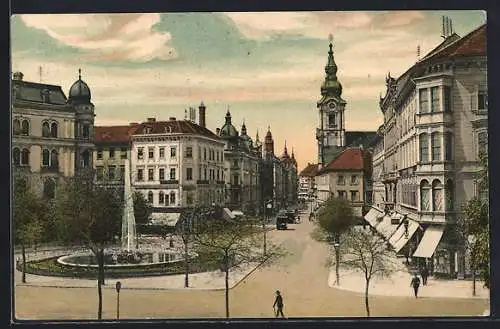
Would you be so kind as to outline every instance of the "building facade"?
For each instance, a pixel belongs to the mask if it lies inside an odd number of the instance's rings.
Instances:
[[[93,129],[95,113],[94,103],[92,105],[90,88],[81,78],[81,73],[78,79],[70,88],[68,97],[63,93],[62,86],[24,81],[22,72],[17,72],[12,75],[12,155],[13,167],[17,170],[25,173],[32,177],[32,187],[45,197],[50,198],[55,197],[57,181],[62,177],[70,177],[80,170],[93,167],[92,156],[94,145]]]
[[[398,78],[387,76],[385,96],[380,100],[380,107],[384,116],[383,133],[383,150],[380,149],[382,141],[377,144],[378,152],[374,152],[374,186],[384,186],[383,198],[376,193],[375,202],[378,206],[383,203],[386,210],[391,210],[403,217],[418,223],[419,227],[408,240],[405,248],[399,249],[420,262],[427,262],[434,272],[462,276],[467,273],[464,251],[454,237],[454,224],[458,216],[463,216],[461,209],[466,202],[479,194],[477,183],[479,168],[479,153],[487,151],[487,125],[488,121],[486,35],[486,24],[463,37],[454,34],[447,35],[442,43]],[[397,224],[392,230],[397,232]]]

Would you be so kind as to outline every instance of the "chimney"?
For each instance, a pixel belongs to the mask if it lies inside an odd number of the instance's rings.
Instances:
[[[205,118],[205,112],[206,108],[203,102],[204,101],[202,101],[199,107],[199,125],[204,128],[206,127]]]
[[[23,80],[23,76],[24,76],[22,72],[16,72],[14,73],[13,74],[13,80],[23,81],[21,80]]]
[[[172,121],[176,121],[176,118],[174,117],[170,117],[169,120]]]
[[[219,137],[220,133],[220,128],[216,128],[216,135],[218,135]]]
[[[152,117],[153,118],[147,118],[147,122],[156,122],[156,118]]]

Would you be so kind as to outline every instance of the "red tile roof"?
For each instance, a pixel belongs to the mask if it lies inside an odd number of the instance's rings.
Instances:
[[[95,144],[121,144],[130,142],[130,137],[134,132],[137,126],[138,125],[132,125],[120,126],[97,126],[94,128]]]
[[[364,151],[360,148],[347,148],[338,156],[334,159],[325,167],[317,173],[322,173],[332,171],[337,171],[352,170],[359,171],[365,169],[364,156]]]
[[[180,121],[176,120],[171,120],[167,121],[163,121],[145,122],[138,124],[137,128],[134,133],[134,135],[147,134],[177,133],[192,134],[200,135],[211,138],[219,140],[221,138],[215,134],[207,128],[199,126],[199,125],[193,122],[185,120]],[[147,133],[147,128],[152,129]]]
[[[487,38],[486,34],[487,28],[487,23],[474,30],[465,36],[450,44],[429,57],[426,59],[450,58],[466,56],[486,56]]]
[[[300,173],[299,175],[302,176],[311,177],[315,176],[318,170],[318,164],[308,164]]]

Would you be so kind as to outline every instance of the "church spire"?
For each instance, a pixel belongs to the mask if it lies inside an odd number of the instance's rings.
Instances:
[[[335,62],[333,54],[333,37],[334,36],[330,35],[330,40],[327,65],[325,67],[325,71],[326,75],[325,80],[321,88],[321,92],[322,96],[340,97],[342,93],[342,86],[338,80],[337,76],[337,72],[338,68]]]

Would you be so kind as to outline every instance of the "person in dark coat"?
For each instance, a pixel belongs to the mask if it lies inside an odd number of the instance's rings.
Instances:
[[[418,291],[420,284],[420,280],[416,273],[414,276],[411,281],[410,286],[412,286],[414,290],[415,299],[416,298],[418,298]]]
[[[283,299],[281,295],[279,290],[277,291],[276,292],[276,297],[273,306],[274,311],[275,309],[275,315],[277,318],[280,314],[284,319],[283,308],[284,304],[283,303]]]
[[[427,279],[429,275],[429,272],[427,266],[424,265],[421,269],[420,272],[422,279],[422,283],[424,286],[427,285]]]

